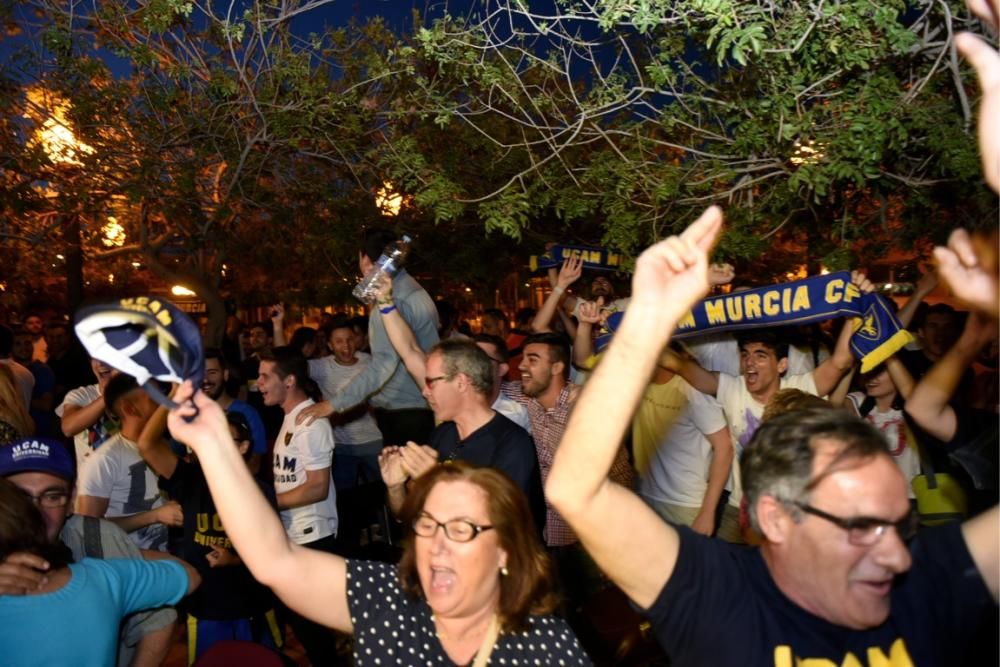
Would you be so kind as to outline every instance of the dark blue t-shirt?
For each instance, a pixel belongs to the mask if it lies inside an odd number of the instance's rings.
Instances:
[[[479,466],[495,468],[508,476],[525,492],[539,531],[544,527],[545,509],[540,470],[533,440],[526,430],[497,412],[491,420],[461,441],[455,422],[445,422],[436,427],[431,435],[430,444],[439,454],[439,461],[460,460]]]
[[[891,611],[886,623],[867,631],[855,631],[832,624],[798,607],[776,587],[759,549],[735,546],[695,534],[686,527],[678,527],[681,539],[677,567],[653,606],[647,612],[658,640],[670,656],[672,667],[713,665],[719,667],[752,665],[756,666],[793,667],[800,664],[873,666],[878,665],[959,665],[966,642],[978,629],[984,613],[995,605],[971,558],[957,523],[923,531],[911,546],[912,568],[896,579],[891,596]],[[818,658],[824,662],[799,662]]]

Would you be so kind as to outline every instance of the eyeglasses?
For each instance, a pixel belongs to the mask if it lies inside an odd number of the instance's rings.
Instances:
[[[805,503],[795,502],[795,506],[804,512],[826,520],[847,531],[849,543],[858,546],[872,546],[882,538],[889,528],[895,528],[902,542],[907,542],[914,537],[919,526],[919,516],[911,510],[901,519],[895,522],[871,517],[859,517],[843,518],[832,515]]]
[[[38,496],[34,496],[25,492],[28,497],[38,506],[46,508],[60,508],[67,505],[69,498],[69,494],[59,491],[45,492]]]
[[[445,382],[450,381],[455,377],[453,376],[441,375],[443,376],[429,377],[425,377],[425,384],[428,389],[432,389],[434,383],[444,380]]]
[[[426,513],[422,513],[413,522],[412,526],[415,534],[421,537],[432,537],[436,534],[439,527],[444,529],[445,536],[452,541],[463,543],[472,541],[482,532],[493,529],[493,526],[485,525],[478,525],[464,519],[455,519],[444,522],[439,522]]]

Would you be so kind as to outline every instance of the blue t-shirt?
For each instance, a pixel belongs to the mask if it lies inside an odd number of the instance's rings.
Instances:
[[[251,453],[255,454],[264,455],[267,453],[267,440],[265,428],[262,420],[257,411],[254,407],[247,403],[238,399],[234,399],[226,411],[242,415],[245,419],[249,427],[251,438]]]
[[[123,616],[138,610],[176,604],[187,592],[188,578],[184,569],[176,562],[127,559],[104,560],[85,559],[69,566],[72,576],[65,586],[55,592],[20,597],[2,596],[0,602],[0,663],[17,667],[65,665],[80,667],[111,667],[115,665],[120,621]]]
[[[787,598],[774,582],[759,549],[740,547],[700,536],[685,527],[679,527],[680,547],[676,568],[653,606],[646,612],[656,637],[676,667],[711,665],[721,667],[754,665],[779,667],[803,664],[858,665],[962,665],[962,653],[994,602],[965,545],[959,523],[923,530],[911,544],[912,565],[908,572],[897,577],[892,588],[890,617],[880,626],[858,631],[838,626],[808,612]]]

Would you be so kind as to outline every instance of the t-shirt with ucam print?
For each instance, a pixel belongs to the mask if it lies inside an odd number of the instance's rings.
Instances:
[[[303,409],[316,403],[308,399],[298,404],[292,411],[286,414],[274,446],[273,457],[273,469],[275,492],[279,495],[292,490],[306,483],[307,472],[332,468],[334,445],[334,440],[330,422],[325,419],[318,419],[307,425],[296,423],[296,419]],[[337,533],[338,519],[336,504],[336,491],[331,478],[327,496],[318,502],[303,506],[281,510],[280,516],[289,538],[297,544],[308,544]]]
[[[718,378],[717,401],[723,408],[733,441],[734,451],[731,492],[728,503],[738,509],[742,495],[739,465],[743,451],[760,425],[766,404],[756,400],[749,391],[742,376],[732,376],[720,372]],[[792,388],[814,395],[818,394],[812,372],[804,374],[785,376],[780,379],[779,390]]]

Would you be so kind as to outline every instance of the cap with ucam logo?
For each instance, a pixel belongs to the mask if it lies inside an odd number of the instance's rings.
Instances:
[[[54,439],[38,438],[24,438],[0,448],[0,477],[5,477],[24,472],[41,472],[50,474],[73,482],[75,478],[75,468],[73,458],[62,443]]]

